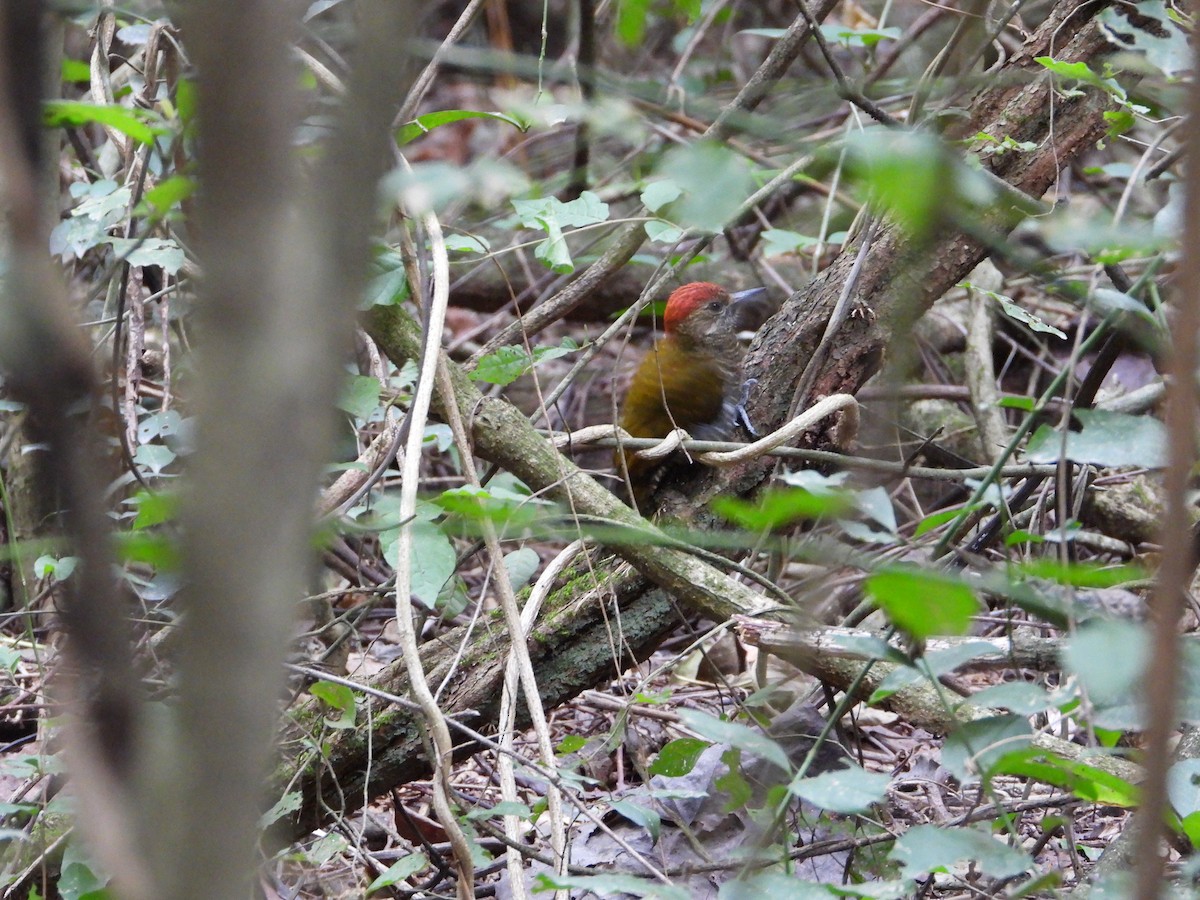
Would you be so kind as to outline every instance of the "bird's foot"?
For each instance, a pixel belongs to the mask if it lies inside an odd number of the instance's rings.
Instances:
[[[746,407],[751,390],[758,384],[758,378],[749,378],[742,384],[742,392],[735,408],[735,423],[741,425],[751,437],[757,439],[759,434],[749,418]]]

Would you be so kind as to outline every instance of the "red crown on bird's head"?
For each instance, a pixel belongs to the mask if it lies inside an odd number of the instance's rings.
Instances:
[[[711,300],[728,296],[726,291],[717,285],[705,282],[694,282],[677,288],[669,297],[664,314],[664,327],[667,334],[672,333],[695,310]]]

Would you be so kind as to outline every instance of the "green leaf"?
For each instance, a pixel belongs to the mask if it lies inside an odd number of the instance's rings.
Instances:
[[[430,610],[435,609],[440,592],[454,572],[457,560],[453,544],[437,525],[428,521],[418,520],[411,523],[412,532],[412,560],[400,561],[397,556],[399,529],[387,530],[379,536],[384,549],[385,559],[396,569],[402,564],[410,566],[412,595]]]
[[[178,495],[166,492],[157,492],[152,494],[145,491],[140,491],[129,501],[137,508],[137,513],[132,524],[133,529],[144,529],[172,520],[176,517],[180,504]]]
[[[708,141],[702,141],[673,149],[666,154],[656,174],[674,182],[682,192],[679,199],[670,204],[669,220],[685,228],[712,233],[721,231],[738,210],[741,204],[755,189],[755,181],[750,167],[744,158],[723,145]]]
[[[144,563],[162,570],[177,571],[180,564],[179,548],[168,535],[143,531],[137,532],[119,533],[116,538],[120,559],[128,563]]]
[[[502,347],[482,357],[470,375],[473,380],[504,386],[511,383],[542,362],[562,357],[580,348],[568,337],[559,347],[535,347],[532,356],[522,347],[512,346]]]
[[[1142,567],[1132,564],[1114,565],[1086,562],[1062,563],[1050,557],[1018,564],[1017,570],[1036,578],[1051,580],[1061,584],[1085,588],[1107,588],[1146,578],[1146,572]]]
[[[654,219],[644,223],[643,227],[648,237],[653,241],[663,243],[674,244],[683,238],[685,231],[667,220],[661,219]]]
[[[850,766],[846,768],[827,772],[812,777],[794,778],[788,788],[789,792],[823,809],[842,814],[863,813],[884,799],[891,780],[887,775],[868,772],[857,766]]]
[[[454,252],[487,253],[490,249],[490,243],[482,236],[459,234],[452,234],[445,237],[445,244],[448,250]]]
[[[131,266],[160,266],[169,274],[175,274],[185,263],[185,255],[183,250],[173,239],[146,238],[134,239],[111,237],[106,240],[118,256],[124,257]]]
[[[321,700],[335,711],[337,715],[325,718],[325,722],[329,727],[337,729],[348,729],[353,728],[356,717],[356,705],[354,693],[348,686],[328,681],[319,681],[309,687],[309,693]]]
[[[817,238],[809,237],[797,232],[772,228],[766,230],[762,233],[763,245],[763,256],[770,257],[795,253],[816,246],[820,243]]]
[[[617,800],[610,803],[613,810],[634,824],[644,828],[650,836],[653,843],[657,844],[661,831],[661,817],[652,810],[627,800]]]
[[[1194,812],[1182,818],[1181,825],[1184,833],[1194,848],[1200,848],[1200,812]]]
[[[581,735],[567,735],[559,744],[556,749],[557,754],[564,755],[574,753],[584,748],[587,744],[587,738]]]
[[[380,381],[372,376],[353,375],[345,383],[342,395],[337,403],[338,407],[360,420],[369,420],[379,407],[381,387]]]
[[[407,144],[438,126],[470,119],[491,119],[511,125],[523,134],[528,128],[528,124],[517,118],[503,113],[466,110],[443,110],[424,114],[402,126],[396,133],[396,141],[401,146]]]
[[[1059,329],[1046,323],[1035,315],[1022,308],[1010,298],[1000,294],[975,287],[972,289],[990,297],[998,303],[1006,316],[1029,327],[1033,332],[1050,334],[1065,340],[1068,336]]]
[[[536,551],[529,547],[523,547],[509,553],[504,556],[503,562],[514,590],[519,590],[531,581],[540,564],[540,559]]]
[[[1032,861],[1028,855],[1002,843],[989,834],[974,829],[927,825],[921,825],[910,829],[897,840],[889,857],[899,862],[906,877],[915,878],[925,873],[945,872],[961,861],[973,861],[983,873],[994,878],[1011,878],[1021,874],[1031,867]]]
[[[175,461],[177,456],[169,447],[159,444],[143,444],[138,447],[133,456],[134,462],[148,470],[155,476],[163,475],[163,469]]]
[[[979,606],[978,601],[970,587],[961,581],[942,575],[910,569],[892,569],[873,574],[867,581],[865,587],[867,593],[895,625],[914,637],[924,638],[936,635],[964,635]]]
[[[641,201],[648,210],[656,212],[664,206],[678,199],[683,190],[672,179],[660,179],[646,185],[641,194]]]
[[[181,175],[173,175],[157,184],[145,194],[145,202],[150,207],[160,216],[164,215],[171,209],[193,194],[197,187],[196,181],[189,177]]]
[[[1029,441],[1026,451],[1027,460],[1036,463],[1056,463],[1063,457],[1076,462],[1111,467],[1134,466],[1158,469],[1165,465],[1167,433],[1163,423],[1148,415],[1136,416],[1099,410],[1078,410],[1073,414],[1082,424],[1082,430],[1066,432],[1066,450],[1063,454],[1063,433],[1046,425],[1039,427]]]
[[[785,752],[775,741],[757,729],[737,723],[722,720],[696,710],[681,709],[678,714],[685,727],[714,743],[725,744],[770,762],[786,772],[791,772],[791,764]]]
[[[1052,753],[1031,747],[1010,754],[1000,760],[994,770],[995,774],[1010,775],[1034,780],[1068,791],[1085,802],[1133,808],[1139,804],[1140,794],[1138,787],[1083,760],[1072,760]]]
[[[871,47],[884,40],[896,40],[902,35],[901,28],[893,27],[878,29],[867,28],[861,29],[853,29],[845,26],[824,24],[819,27],[827,41],[840,43],[847,47]]]
[[[858,134],[848,144],[851,154],[851,173],[865,188],[870,201],[884,208],[909,232],[920,235],[937,223],[943,204],[960,192],[955,183],[955,173],[942,146],[933,135],[923,132],[871,128]]]
[[[989,777],[996,774],[1000,761],[1016,751],[1022,751],[1029,746],[1032,739],[1032,729],[1026,717],[1013,714],[1007,714],[976,719],[961,723],[947,738],[943,748],[942,763],[960,780],[970,780],[980,776]]]
[[[750,530],[772,530],[802,519],[815,519],[826,515],[837,516],[846,513],[851,507],[851,501],[849,497],[830,494],[820,496],[802,488],[774,489],[763,492],[754,502],[728,496],[715,497],[711,504],[714,511],[740,527]]]
[[[429,863],[425,855],[418,852],[400,858],[382,874],[372,881],[365,891],[367,896],[386,887],[391,887],[407,879],[428,867]]]
[[[72,556],[66,556],[59,558],[48,555],[42,555],[37,558],[33,565],[33,571],[38,578],[51,578],[54,582],[59,583],[67,580],[75,570],[79,561],[78,557]]]
[[[288,791],[266,812],[259,818],[259,825],[260,829],[266,829],[283,818],[299,810],[302,806],[303,798],[301,791]]]
[[[578,199],[565,203],[552,197],[512,201],[521,222],[526,227],[544,230],[549,237],[535,247],[535,257],[559,274],[568,274],[575,270],[563,231],[563,227],[581,227],[602,222],[608,219],[609,207],[591,191],[583,191]]]
[[[474,808],[465,815],[469,821],[487,820],[512,815],[528,821],[534,815],[526,804],[514,801],[501,801],[489,808]]]
[[[61,68],[61,78],[63,82],[89,84],[91,76],[90,67],[88,61],[67,58],[63,58]]]
[[[1144,626],[1127,621],[1097,618],[1085,622],[1076,633],[1068,637],[1062,655],[1063,668],[1076,675],[1087,692],[1090,701],[1097,710],[1098,724],[1105,728],[1130,727],[1141,719],[1139,685],[1149,656],[1150,642]]]
[[[110,127],[144,145],[153,144],[155,134],[167,132],[163,127],[151,127],[145,120],[147,113],[116,105],[102,105],[66,100],[51,100],[44,103],[44,123],[49,127],[71,127],[98,124]]]
[[[1172,765],[1168,773],[1167,784],[1169,799],[1177,814],[1183,817],[1200,812],[1200,759],[1182,759]]]
[[[681,777],[691,773],[701,753],[711,745],[708,741],[686,737],[672,740],[663,747],[648,768],[650,773],[667,777]]]
[[[105,888],[110,879],[85,851],[81,844],[79,834],[74,833],[64,849],[60,867],[60,875],[57,883],[58,895],[64,900],[99,900],[111,896]]]
[[[918,537],[956,519],[963,511],[961,508],[952,508],[936,513],[930,515],[921,520],[914,532],[914,537]]]
[[[649,0],[618,0],[615,27],[616,33],[621,42],[630,47],[639,46],[644,38],[649,8]]]
[[[1033,683],[1018,681],[995,684],[974,693],[964,703],[983,708],[1005,708],[1017,715],[1030,716],[1058,706],[1058,702],[1041,686]]]

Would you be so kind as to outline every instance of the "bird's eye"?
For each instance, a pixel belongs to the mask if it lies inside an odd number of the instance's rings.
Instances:
[[[707,305],[709,310],[714,312],[722,310],[723,304],[718,300],[712,300]]]

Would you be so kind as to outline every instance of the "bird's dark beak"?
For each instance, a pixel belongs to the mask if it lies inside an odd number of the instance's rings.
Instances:
[[[776,311],[777,305],[771,300],[766,288],[760,287],[731,294],[729,311],[735,318],[737,331],[757,331],[770,315]]]

